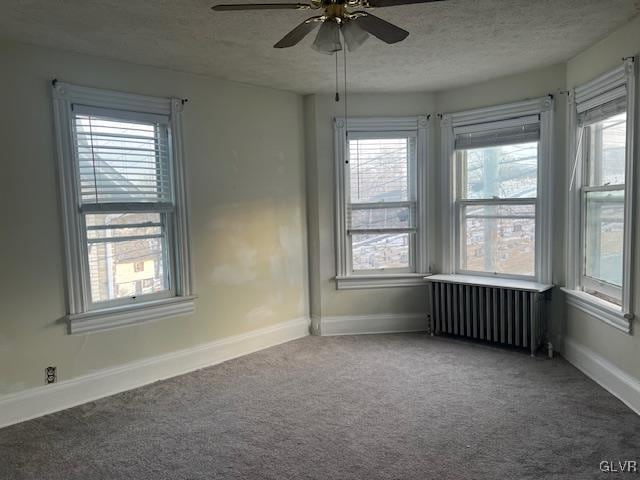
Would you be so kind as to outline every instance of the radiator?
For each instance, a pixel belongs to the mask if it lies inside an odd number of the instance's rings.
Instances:
[[[546,323],[543,319],[541,304],[544,296],[553,286],[531,282],[491,279],[480,277],[449,275],[434,275],[425,279],[430,283],[431,333],[438,335],[443,334],[469,338],[529,349],[533,356],[546,337]]]

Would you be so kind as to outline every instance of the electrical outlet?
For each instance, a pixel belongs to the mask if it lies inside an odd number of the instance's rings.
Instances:
[[[45,370],[45,384],[51,384],[56,382],[57,380],[57,367],[53,366],[47,366]]]

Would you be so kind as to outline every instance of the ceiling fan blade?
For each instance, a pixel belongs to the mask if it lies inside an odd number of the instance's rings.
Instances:
[[[286,35],[278,42],[274,46],[274,48],[286,48],[294,46],[298,43],[319,25],[322,21],[322,16],[316,16],[308,19],[303,22]]]
[[[236,11],[259,10],[279,10],[286,9],[303,10],[310,9],[312,5],[301,3],[267,3],[263,4],[221,4],[210,7],[215,11]]]
[[[352,19],[360,28],[389,44],[397,43],[407,38],[409,32],[394,25],[382,19],[367,12],[355,12],[358,16]]]
[[[397,6],[400,5],[414,4],[423,3],[430,3],[434,2],[445,1],[446,0],[367,0],[365,5],[376,8]]]

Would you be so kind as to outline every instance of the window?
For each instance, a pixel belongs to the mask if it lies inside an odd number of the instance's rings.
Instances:
[[[444,176],[446,203],[450,204],[443,241],[445,262],[445,268],[454,273],[483,275],[544,281],[550,281],[549,236],[550,213],[548,209],[550,192],[544,180],[550,155],[552,100],[548,98],[460,113],[443,115],[443,156],[447,161]]]
[[[181,102],[100,91],[56,82],[54,88],[59,149],[59,155],[69,283],[69,325],[72,333],[108,328],[193,311],[193,305],[190,288],[184,187],[178,179],[183,177],[179,147],[179,112],[177,107]]]
[[[584,291],[621,306],[622,294],[624,235],[625,159],[626,155],[626,111],[605,118],[585,127],[583,134],[585,138],[584,161],[586,166],[582,198],[584,209],[582,222],[583,244],[583,261],[582,284]]]
[[[631,263],[632,228],[629,220],[632,216],[632,198],[634,146],[633,141],[635,107],[634,103],[635,61],[627,60],[623,66],[572,91],[571,114],[572,174],[569,195],[569,242],[576,247],[569,257],[569,270],[566,290],[570,304],[625,332],[630,332],[631,308]]]
[[[348,231],[351,247],[352,272],[374,272],[381,271],[406,272],[415,271],[413,256],[415,249],[415,184],[412,180],[415,176],[415,162],[416,136],[405,135],[394,138],[390,135],[384,135],[391,138],[378,138],[374,135],[365,133],[349,139],[348,166]]]
[[[457,210],[460,216],[460,240],[459,271],[535,277],[536,233],[536,207],[538,160],[538,141],[522,143],[456,150],[460,179]]]
[[[420,172],[424,175],[424,164],[426,136],[426,119],[411,118],[407,119],[349,119],[348,141],[342,120],[336,120],[336,148],[338,187],[338,288],[358,288],[418,284],[425,272],[426,251],[420,252],[420,245],[424,248],[423,219],[426,214],[424,202],[419,201],[425,194],[425,187],[419,183]]]

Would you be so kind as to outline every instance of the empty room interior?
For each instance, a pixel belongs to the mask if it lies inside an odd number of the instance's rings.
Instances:
[[[635,478],[640,472],[640,210],[640,2],[636,0],[309,0],[264,3],[259,0],[3,0],[0,4],[0,97],[6,110],[0,123],[0,474],[1,480],[185,479],[448,480]]]

